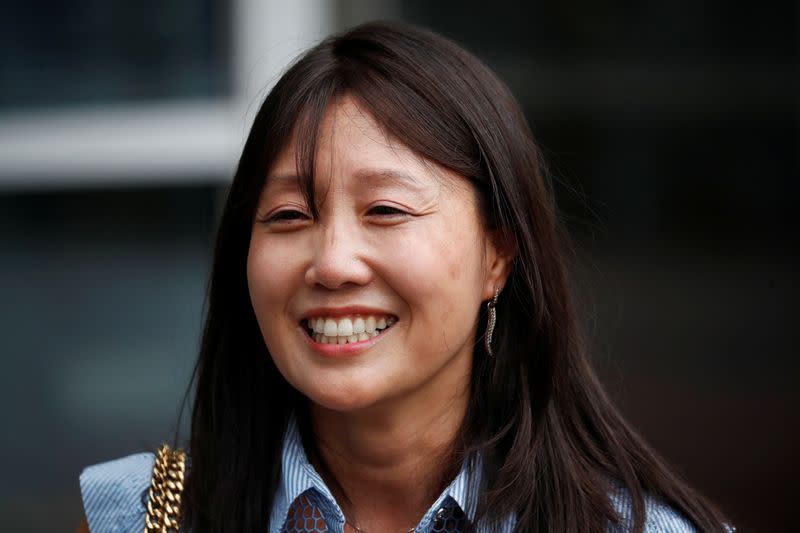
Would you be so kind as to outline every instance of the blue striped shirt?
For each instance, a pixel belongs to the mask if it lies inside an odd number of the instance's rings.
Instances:
[[[341,533],[344,527],[345,517],[330,490],[308,460],[303,447],[296,421],[292,419],[288,426],[283,445],[281,482],[274,502],[270,520],[270,533],[280,533],[293,503],[302,495],[311,491],[315,502],[320,506],[330,532]],[[467,498],[470,493],[477,493],[479,482],[480,463],[478,461],[471,469],[466,461],[458,474],[439,496],[425,513],[416,527],[417,532],[428,532],[434,529],[437,517],[454,505],[465,514],[470,521],[474,519],[476,510],[475,498]],[[510,533],[513,529],[513,519],[506,519],[497,533]]]
[[[86,468],[80,476],[80,485],[86,517],[91,533],[140,533],[144,530],[146,494],[150,481],[154,459],[153,453],[141,453]],[[342,533],[345,519],[330,490],[308,460],[304,450],[296,422],[292,420],[287,429],[283,442],[280,485],[274,499],[269,528],[270,533],[281,533],[294,504],[304,497],[314,505],[324,519],[330,533]],[[467,497],[480,483],[480,464],[476,461],[472,469],[466,462],[458,474],[423,516],[415,530],[419,533],[438,531],[437,519],[444,510],[458,510],[471,520],[475,517],[475,499]],[[684,518],[670,507],[648,497],[646,501],[645,533],[693,533],[697,531]],[[624,533],[630,531],[632,523],[632,505],[624,487],[617,487],[609,496],[615,508],[622,518],[622,524],[609,526],[609,533]],[[498,528],[491,528],[492,532],[510,533],[513,529],[515,521],[513,516],[503,521]],[[478,524],[478,532],[490,531],[488,527]]]

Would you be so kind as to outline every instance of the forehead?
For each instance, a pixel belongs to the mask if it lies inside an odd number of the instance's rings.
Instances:
[[[368,179],[374,185],[397,185],[417,189],[449,182],[466,184],[464,178],[434,162],[420,156],[387,131],[352,97],[346,95],[335,100],[329,105],[321,119],[316,139],[316,150],[313,162],[315,181],[321,179],[326,181],[336,178],[345,178],[361,182]],[[299,133],[297,125],[287,143],[273,162],[267,174],[267,184],[295,180],[300,172],[297,165],[298,137]]]

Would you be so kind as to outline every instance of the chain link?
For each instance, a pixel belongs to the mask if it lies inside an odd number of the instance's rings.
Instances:
[[[168,445],[164,444],[158,450],[153,468],[146,513],[144,533],[178,533],[180,524],[181,496],[183,491],[186,456],[184,450],[172,450]]]

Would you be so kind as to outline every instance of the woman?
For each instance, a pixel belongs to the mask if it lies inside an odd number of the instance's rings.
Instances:
[[[372,23],[330,38],[308,52],[284,74],[262,105],[246,143],[219,227],[203,342],[197,369],[187,476],[181,502],[181,525],[195,531],[314,531],[384,533],[414,531],[725,531],[719,512],[672,473],[613,408],[589,366],[578,334],[562,251],[564,240],[539,152],[513,95],[485,65],[451,42],[429,32],[402,25]],[[81,479],[86,514],[93,531],[143,529],[153,455],[143,454],[86,469]]]

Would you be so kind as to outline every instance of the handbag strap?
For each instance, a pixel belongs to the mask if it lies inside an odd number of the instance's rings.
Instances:
[[[158,450],[153,468],[146,510],[145,527],[144,532],[171,533],[180,531],[181,498],[184,486],[184,479],[186,459],[186,453],[180,449],[173,450],[167,444],[163,444]]]

